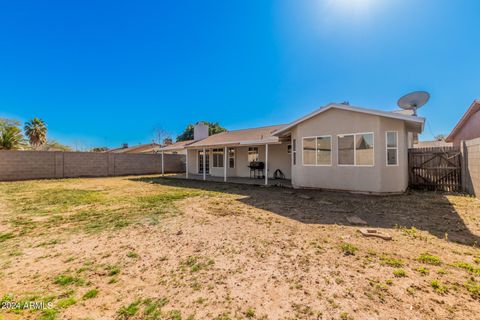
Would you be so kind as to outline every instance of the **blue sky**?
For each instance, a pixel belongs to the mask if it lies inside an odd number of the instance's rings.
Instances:
[[[159,127],[175,136],[188,124],[201,120],[218,121],[229,129],[286,123],[326,103],[348,101],[353,105],[392,111],[399,96],[413,90],[428,90],[432,96],[430,103],[418,112],[428,118],[423,138],[430,139],[433,135],[449,132],[474,99],[480,96],[480,1],[455,0],[288,0],[196,1],[192,0],[134,1],[48,1],[4,1],[0,9],[0,116],[14,117],[24,121],[36,116],[45,120],[49,128],[49,137],[77,147],[116,146],[123,142],[132,144],[151,142],[154,129]]]

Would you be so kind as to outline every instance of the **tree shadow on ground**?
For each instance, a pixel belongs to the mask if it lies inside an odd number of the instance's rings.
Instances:
[[[413,228],[426,231],[442,240],[448,235],[448,240],[467,245],[480,244],[480,237],[470,231],[457,211],[444,194],[432,192],[411,192],[401,195],[380,196],[316,190],[303,190],[275,187],[263,187],[257,186],[171,178],[142,177],[132,179],[133,181],[159,184],[167,186],[199,189],[207,191],[222,192],[239,196],[238,201],[257,208],[269,211],[276,214],[308,224],[331,224],[352,226],[346,218],[355,215],[366,221],[369,227],[378,228]]]

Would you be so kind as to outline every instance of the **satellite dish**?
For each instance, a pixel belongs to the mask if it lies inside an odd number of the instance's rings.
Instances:
[[[400,98],[397,103],[397,105],[401,108],[405,110],[411,110],[413,111],[413,115],[416,115],[416,110],[421,107],[427,103],[430,97],[430,93],[423,91],[417,91],[405,95]]]

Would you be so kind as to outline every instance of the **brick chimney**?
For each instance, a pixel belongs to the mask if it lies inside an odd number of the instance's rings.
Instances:
[[[202,122],[198,122],[194,127],[194,140],[196,141],[204,139],[208,137],[209,135],[209,126]]]

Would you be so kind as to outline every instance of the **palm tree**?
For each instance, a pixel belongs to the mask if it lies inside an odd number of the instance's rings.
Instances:
[[[18,127],[14,126],[7,126],[1,129],[0,132],[0,149],[10,150],[15,149],[19,149],[22,145],[24,141],[23,136],[21,131]]]
[[[24,128],[26,136],[29,138],[30,145],[35,148],[40,146],[46,143],[46,136],[47,128],[44,122],[40,119],[36,117],[31,120],[27,122],[26,123]]]

